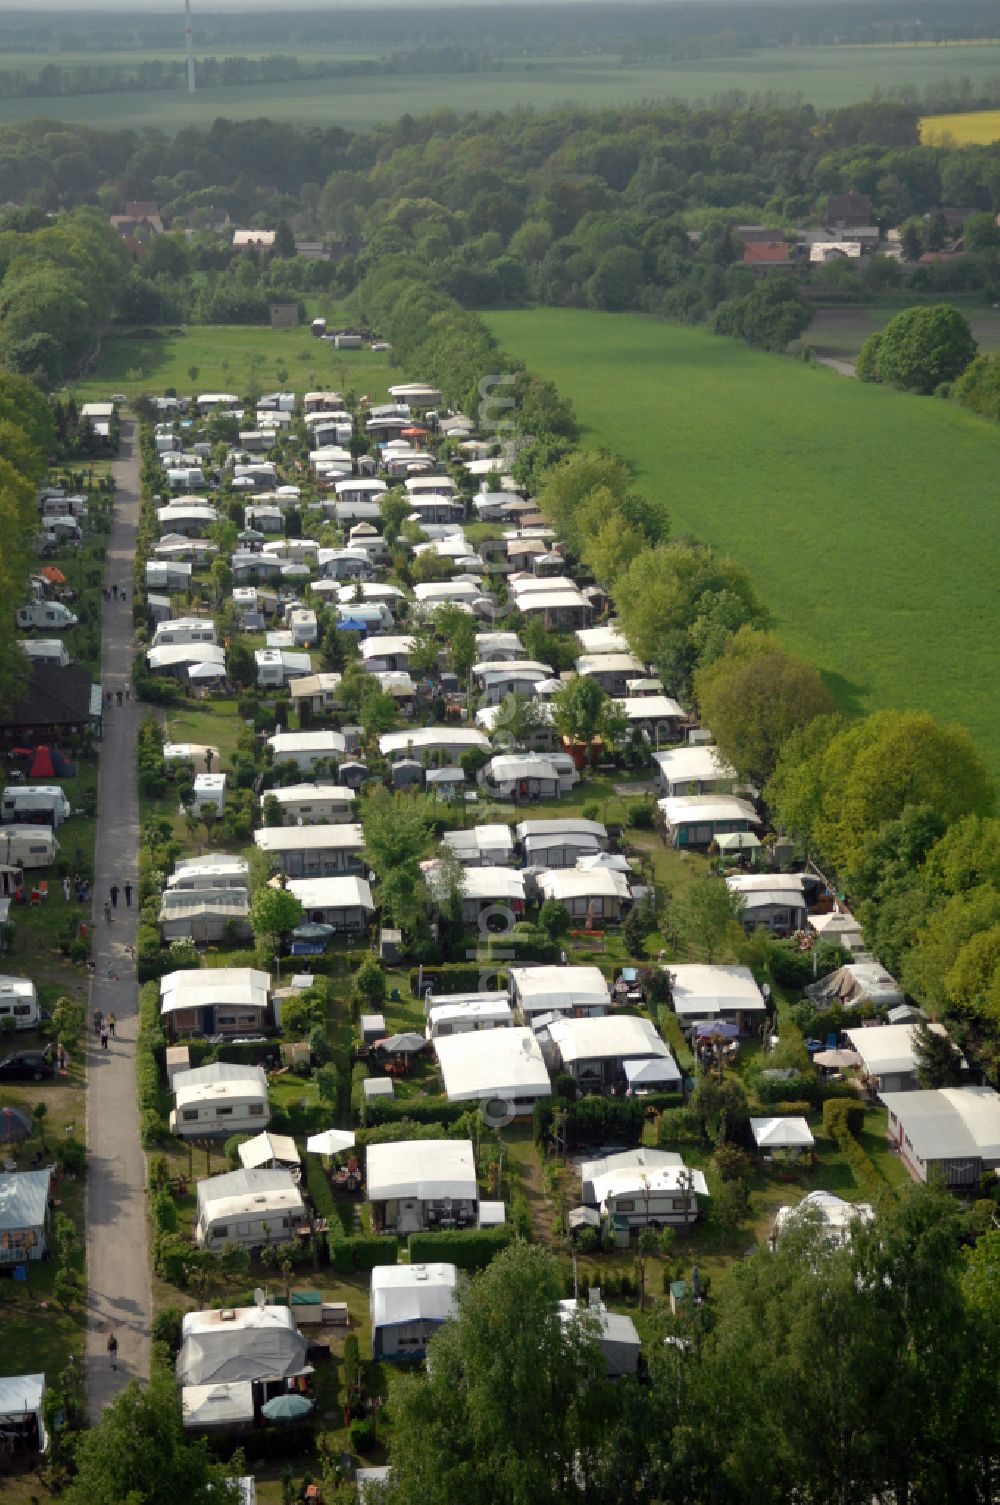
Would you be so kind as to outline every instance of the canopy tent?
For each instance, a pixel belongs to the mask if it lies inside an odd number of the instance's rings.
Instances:
[[[720,851],[725,852],[737,852],[743,850],[754,850],[760,848],[761,842],[753,832],[731,832],[715,836],[714,840]]]
[[[677,1066],[672,1057],[623,1061],[623,1067],[630,1091],[661,1085],[673,1089],[677,1087],[679,1079]]]
[[[785,1149],[812,1149],[815,1142],[805,1117],[787,1117],[753,1118],[749,1121],[756,1146],[762,1150]]]
[[[601,1220],[600,1214],[596,1208],[581,1206],[570,1210],[567,1216],[567,1223],[570,1230],[588,1227],[599,1228]]]
[[[334,1129],[329,1129],[307,1137],[306,1148],[308,1152],[331,1155],[353,1147],[356,1141],[356,1137],[353,1131],[349,1131]]]

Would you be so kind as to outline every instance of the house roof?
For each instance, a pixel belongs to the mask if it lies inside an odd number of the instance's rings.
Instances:
[[[673,1006],[677,1014],[692,1017],[712,1017],[724,1011],[737,1010],[765,1010],[765,1001],[748,967],[735,965],[677,964],[669,968],[672,980]]]
[[[594,898],[627,900],[631,898],[631,890],[625,874],[605,868],[594,868],[551,869],[540,873],[537,880],[539,888],[547,899],[561,901],[578,898]]]
[[[367,881],[356,876],[337,876],[320,878],[289,880],[287,887],[300,901],[306,910],[332,908],[350,909],[359,907],[371,911],[374,907],[370,886]]]
[[[36,1229],[42,1227],[45,1221],[51,1174],[51,1168],[41,1170],[16,1172],[0,1174],[0,1231],[7,1232],[25,1229]]]
[[[455,1200],[478,1200],[478,1193],[474,1154],[471,1141],[419,1139],[368,1145],[366,1157],[366,1183],[369,1200],[378,1201],[406,1197],[427,1201],[449,1197]]]
[[[377,1266],[371,1270],[370,1308],[373,1329],[421,1321],[442,1322],[455,1313],[458,1276],[457,1268],[451,1264],[436,1263],[409,1265]]]
[[[297,1329],[290,1308],[255,1304],[251,1307],[186,1313],[182,1321],[182,1342],[176,1365],[177,1378],[181,1385],[227,1384],[295,1375],[305,1368],[307,1341]]]
[[[678,781],[693,782],[732,780],[736,778],[736,770],[722,759],[716,747],[710,743],[676,748],[655,754],[653,760],[657,765],[664,780],[672,784]]]
[[[364,846],[364,834],[360,824],[350,823],[315,824],[300,826],[263,827],[254,833],[255,844],[261,850],[268,852],[301,851],[332,851],[336,850],[361,851]]]
[[[599,627],[576,630],[575,634],[583,655],[629,654],[629,643],[615,621]]]
[[[406,731],[383,734],[379,739],[379,748],[383,756],[390,757],[398,753],[412,752],[418,754],[425,751],[446,750],[456,748],[469,749],[474,747],[489,752],[490,744],[486,735],[472,728],[436,726],[410,729]]]
[[[491,995],[475,996],[463,1002],[432,1002],[426,1011],[428,1020],[432,1028],[448,1021],[459,1021],[464,1019],[489,1020],[507,1025],[512,1021],[512,1013],[506,994],[497,993]]]
[[[916,1026],[913,1022],[849,1029],[844,1032],[862,1059],[865,1069],[871,1075],[916,1073],[918,1061],[915,1045]],[[931,1023],[928,1028],[944,1038],[948,1038],[947,1030],[940,1023]]]
[[[743,264],[748,265],[789,265],[789,247],[784,241],[771,241],[769,242],[751,242],[744,245]]]
[[[292,1216],[304,1214],[304,1201],[290,1171],[281,1169],[242,1169],[200,1180],[197,1184],[197,1203],[199,1212],[211,1220],[250,1214],[258,1216],[287,1210]]]
[[[624,1014],[610,1014],[594,1017],[557,1019],[548,1026],[548,1033],[565,1063],[604,1059],[609,1060],[670,1058],[671,1052],[650,1021],[639,1016]]]
[[[598,966],[570,966],[541,965],[537,966],[512,966],[508,972],[521,1009],[527,1013],[600,1005],[609,1006],[609,991],[607,982]]]
[[[269,796],[273,796],[281,805],[307,800],[345,804],[353,803],[358,797],[356,791],[346,786],[341,786],[330,783],[300,783],[298,784],[275,788],[264,792],[261,797],[262,801]]]
[[[515,1099],[527,1096],[549,1096],[551,1091],[548,1074],[539,1044],[528,1028],[511,1028],[480,1033],[476,1032],[440,1038],[437,1042],[437,1051],[447,1096],[452,1101],[492,1099]]]
[[[901,1124],[918,1158],[924,1162],[948,1159],[979,1158],[990,1164],[1000,1163],[1000,1096],[991,1088],[983,1086],[964,1087],[880,1094],[880,1100]]]
[[[697,823],[740,821],[760,827],[761,822],[754,808],[748,801],[727,795],[700,795],[696,796],[671,796],[660,799],[657,803],[669,824],[674,827]]]
[[[63,665],[35,658],[31,660],[23,698],[0,711],[0,730],[32,726],[72,725],[85,723],[89,720],[92,682],[92,673],[81,665]]]

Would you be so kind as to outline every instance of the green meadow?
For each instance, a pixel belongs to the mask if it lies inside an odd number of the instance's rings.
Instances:
[[[193,325],[171,330],[150,330],[111,335],[105,339],[94,374],[72,386],[79,400],[99,400],[121,390],[126,396],[230,389],[239,393],[256,387],[264,391],[286,386],[295,391],[329,387],[380,396],[392,380],[389,353],[368,351],[336,351],[330,343],[313,338],[307,325],[291,330],[273,330],[269,327]],[[317,310],[331,321],[330,329],[337,328],[332,309]]]
[[[190,124],[208,126],[217,116],[302,121],[363,131],[408,113],[419,116],[442,108],[487,114],[527,106],[542,111],[569,103],[596,109],[680,99],[706,102],[734,91],[756,94],[799,95],[824,110],[866,99],[877,89],[969,78],[974,88],[1000,73],[1000,43],[976,44],[805,47],[749,51],[736,56],[638,67],[607,55],[573,58],[511,59],[500,71],[463,74],[392,74],[215,87],[189,97],[183,89],[0,100],[0,124],[41,117],[77,122],[106,128],[150,126],[172,132]],[[32,71],[41,62],[38,54],[10,55],[8,66]],[[112,54],[111,60],[127,64],[170,55],[163,52]],[[44,61],[54,64],[93,61],[93,56],[52,52]],[[328,56],[328,49],[319,48],[314,56]]]
[[[740,343],[642,316],[534,309],[486,316],[502,345],[572,398],[588,444],[610,446],[634,463],[638,487],[668,512],[672,534],[693,533],[747,566],[785,644],[821,666],[845,710],[864,712],[883,707],[916,707],[969,727],[996,773],[1000,774],[1000,723],[996,711],[997,645],[1000,629],[996,479],[1000,465],[1000,430],[946,403],[856,383],[823,368],[753,351]]]

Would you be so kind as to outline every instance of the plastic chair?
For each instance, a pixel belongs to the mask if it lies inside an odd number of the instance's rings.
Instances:
[[[44,881],[40,881],[38,884],[38,891],[40,894],[43,901],[48,899],[48,883]]]

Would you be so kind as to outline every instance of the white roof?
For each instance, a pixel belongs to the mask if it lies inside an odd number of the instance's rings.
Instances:
[[[415,639],[412,635],[387,635],[373,635],[363,640],[359,646],[360,657],[364,660],[389,656],[406,655],[412,651]]]
[[[151,668],[166,668],[194,663],[211,663],[224,672],[225,668],[225,655],[222,645],[199,641],[188,643],[171,644],[165,643],[147,651],[147,660]]]
[[[665,797],[656,802],[672,827],[700,822],[742,821],[759,827],[761,822],[752,805],[747,801],[726,795],[704,795]]]
[[[254,832],[255,845],[261,850],[269,852],[316,850],[322,851],[342,850],[359,851],[365,846],[362,826],[352,823],[322,823],[300,826],[265,827]]]
[[[302,1163],[294,1141],[290,1136],[280,1135],[265,1131],[238,1146],[238,1152],[241,1163],[246,1169],[256,1169],[266,1165],[273,1160],[282,1164],[295,1165]]]
[[[324,755],[345,753],[346,747],[346,739],[341,733],[331,730],[302,732],[278,732],[267,739],[276,756],[282,753],[292,754],[314,752]]]
[[[369,882],[356,876],[339,876],[333,877],[288,880],[287,889],[298,898],[306,910],[361,908],[370,911],[374,908]]]
[[[912,1022],[850,1029],[844,1031],[853,1047],[861,1057],[866,1071],[873,1076],[910,1073],[917,1070],[918,1061],[915,1047],[916,1027]],[[930,1023],[929,1028],[944,1038],[948,1038],[947,1031],[940,1023]]]
[[[474,996],[462,1002],[433,1002],[427,1010],[427,1016],[432,1028],[446,1022],[468,1019],[485,1020],[509,1024],[512,1018],[510,1005],[505,994],[496,993],[488,996]]]
[[[474,900],[525,901],[525,877],[523,872],[504,866],[473,866],[462,869],[461,878],[462,897]],[[427,874],[433,890],[438,874],[438,863],[428,864]]]
[[[496,784],[531,778],[544,779],[558,781],[559,775],[557,766],[551,758],[540,754],[523,753],[496,755],[490,760],[488,767],[490,780]]]
[[[378,1201],[407,1197],[428,1201],[449,1197],[455,1200],[477,1200],[478,1194],[473,1146],[470,1140],[416,1139],[368,1146],[366,1154],[366,1186],[369,1200]]]
[[[430,1264],[376,1266],[371,1269],[370,1311],[373,1329],[421,1321],[443,1321],[455,1313],[458,1273],[454,1264]]]
[[[639,1016],[624,1014],[610,1014],[594,1017],[557,1019],[548,1026],[548,1033],[565,1063],[590,1060],[636,1058],[670,1058],[671,1052],[650,1021]]]
[[[226,1103],[248,1100],[267,1103],[268,1093],[266,1078],[259,1068],[241,1067],[242,1075],[218,1079],[189,1080],[198,1077],[201,1068],[175,1073],[173,1084],[176,1106],[178,1111],[201,1104]]]
[[[560,901],[577,898],[616,898],[620,900],[631,899],[631,891],[626,874],[605,868],[588,868],[554,869],[541,872],[538,876],[538,885],[545,898]]]
[[[41,1170],[16,1172],[0,1174],[0,1231],[9,1231],[41,1228],[45,1223],[51,1175],[51,1167]]]
[[[459,855],[474,852],[478,854],[491,853],[506,855],[513,851],[513,836],[508,826],[499,823],[478,825],[470,829],[443,833],[442,842]]]
[[[539,1044],[528,1028],[512,1028],[497,1031],[475,1032],[440,1038],[436,1043],[446,1094],[451,1101],[524,1098],[550,1095],[551,1091],[548,1074]]]
[[[600,655],[612,653],[629,653],[628,641],[615,621],[602,626],[578,630],[575,635],[583,653],[587,655]]]
[[[682,720],[685,714],[678,701],[662,693],[627,697],[616,702],[628,721],[661,720]]]
[[[304,1201],[290,1171],[279,1169],[242,1169],[197,1181],[197,1200],[199,1215],[210,1221],[250,1214],[255,1216],[285,1210],[293,1216],[304,1214]],[[204,1314],[187,1314],[193,1317]]]
[[[517,608],[523,611],[552,609],[576,606],[585,606],[589,604],[586,597],[575,587],[571,590],[556,590],[548,589],[536,592],[522,592],[516,599]],[[539,582],[549,587],[554,583],[543,578]]]
[[[253,1382],[247,1381],[181,1387],[182,1424],[189,1429],[219,1426],[230,1426],[252,1421],[254,1415]]]
[[[874,1220],[874,1211],[871,1205],[866,1203],[851,1203],[825,1191],[818,1190],[807,1194],[798,1204],[782,1206],[776,1215],[775,1230],[779,1234],[795,1219],[810,1213],[819,1218],[827,1233],[838,1242],[845,1242],[849,1236],[851,1226],[858,1221],[869,1223]]]
[[[676,1013],[683,1016],[712,1018],[724,1011],[737,1010],[765,1010],[765,1001],[749,967],[733,965],[677,964],[671,966],[673,1005]]]
[[[583,838],[588,845],[592,840],[607,840],[607,828],[603,823],[578,817],[534,819],[519,822],[515,827],[518,840],[523,841],[551,837],[554,845],[561,841],[569,843]]]
[[[797,1148],[811,1148],[815,1142],[805,1117],[787,1117],[751,1118],[750,1125],[755,1142],[759,1149]]]
[[[180,1009],[220,1005],[249,1006],[262,1009],[267,1005],[270,982],[269,973],[255,969],[230,967],[226,968],[202,968],[173,972],[160,979],[161,1010],[164,1014]]]
[[[880,1100],[902,1125],[917,1157],[924,1162],[948,1159],[981,1158],[989,1165],[1000,1163],[1000,1097],[992,1088],[984,1086],[965,1087],[880,1094]]]
[[[508,971],[521,1008],[525,1014],[599,1005],[607,1006],[609,1001],[608,985],[598,966],[572,966],[541,965],[537,966],[512,966]]]
[[[318,802],[330,802],[340,804],[349,804],[357,800],[357,792],[349,787],[326,783],[302,783],[278,787],[263,792],[261,801],[272,795],[281,805],[310,800]]]
[[[467,748],[477,748],[488,752],[490,747],[488,738],[482,732],[466,727],[424,727],[386,734],[379,737],[379,747],[383,757],[390,757],[398,753],[431,751],[439,749]]]
[[[736,771],[722,759],[715,745],[702,745],[675,748],[654,755],[654,761],[658,766],[664,779],[672,784],[678,781],[691,782],[701,782],[711,780],[731,780],[736,778]]]
[[[708,1197],[709,1191],[703,1171],[676,1165],[640,1169],[618,1168],[592,1175],[590,1182],[594,1199],[601,1206],[610,1198],[657,1193],[675,1193],[681,1191],[687,1179],[691,1179],[691,1189],[696,1195]]]
[[[644,668],[643,664],[629,652],[604,652],[606,653],[584,654],[576,659],[575,666],[577,673],[582,676],[633,671],[638,674],[643,672]]]
[[[182,1317],[182,1343],[176,1366],[177,1377],[183,1385],[188,1380],[200,1385],[248,1382],[257,1379],[278,1378],[301,1371],[305,1364],[307,1343],[296,1327],[292,1311],[287,1306],[255,1305],[189,1312]],[[290,1180],[289,1172],[260,1171],[250,1172],[232,1172],[236,1176],[263,1177],[282,1176]]]
[[[572,596],[581,594],[575,582],[567,576],[555,576],[544,579],[526,574],[510,576],[509,585],[514,595],[518,597],[526,597],[538,595],[565,595]]]

